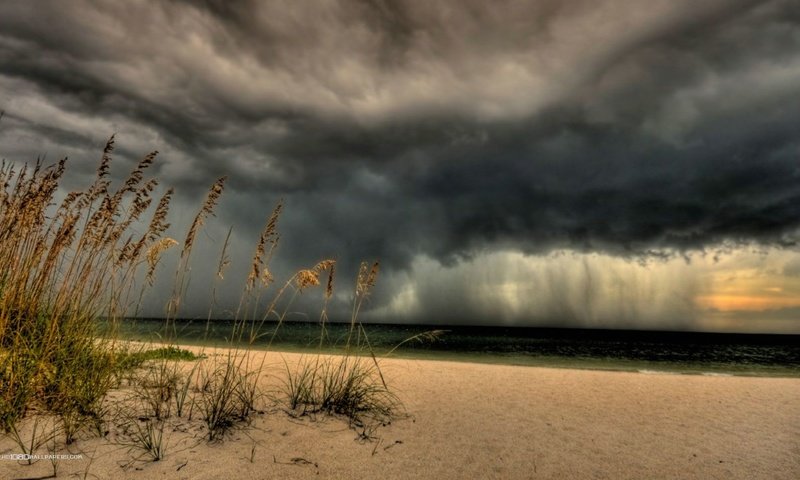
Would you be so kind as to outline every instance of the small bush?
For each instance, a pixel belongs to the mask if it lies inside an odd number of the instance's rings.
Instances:
[[[143,458],[147,458],[152,461],[157,461],[163,459],[166,453],[166,443],[164,437],[165,422],[161,420],[146,419],[144,420],[133,418],[130,421],[122,426],[123,432],[117,442],[121,445],[129,447],[132,450],[136,450],[140,452],[133,460],[139,460]]]
[[[248,423],[252,414],[256,411],[255,402],[258,395],[257,382],[257,372],[248,372],[246,365],[242,359],[237,359],[230,352],[225,362],[212,366],[210,371],[204,369],[200,374],[200,386],[198,406],[201,410],[202,417],[208,429],[208,441],[221,440],[228,431],[237,424]]]
[[[139,367],[147,361],[155,360],[193,361],[203,358],[186,349],[180,348],[176,346],[168,346],[152,349],[147,349],[143,348],[133,351],[120,351],[116,358],[117,365],[120,370],[127,370]]]
[[[181,383],[181,375],[176,364],[167,360],[158,360],[143,369],[135,379],[133,385],[135,397],[145,407],[140,416],[152,417],[157,420],[162,420],[171,417],[172,401],[177,392],[179,383]]]
[[[289,406],[293,409],[302,409],[302,413],[323,413],[344,415],[353,425],[361,426],[366,422],[383,422],[389,420],[399,405],[397,397],[390,391],[383,381],[378,367],[371,358],[349,355],[319,358],[312,361],[304,360],[293,370],[288,368],[284,385],[284,392],[289,400]]]

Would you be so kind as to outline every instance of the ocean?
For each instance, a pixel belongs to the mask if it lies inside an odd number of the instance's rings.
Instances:
[[[684,332],[498,327],[364,324],[362,328],[375,355],[411,358],[567,368],[635,371],[647,374],[670,373],[712,375],[779,376],[800,377],[800,335],[739,334]],[[249,343],[247,339],[231,341],[233,323],[225,320],[177,320],[169,335],[165,334],[163,319],[125,319],[119,323],[118,335],[124,339],[158,343],[168,336],[181,344],[246,347]],[[328,323],[322,343],[320,324],[311,322],[284,322],[278,329],[275,323],[266,322],[258,328],[260,335],[252,344],[253,348],[270,348],[281,351],[339,353],[344,351],[350,324]],[[407,340],[434,329],[440,330],[434,340]],[[366,344],[362,335],[361,344]]]

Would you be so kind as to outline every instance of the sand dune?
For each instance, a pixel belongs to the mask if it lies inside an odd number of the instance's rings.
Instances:
[[[223,443],[207,444],[189,423],[167,433],[167,455],[162,461],[129,463],[130,455],[124,448],[96,438],[81,439],[69,449],[84,456],[82,460],[60,460],[58,477],[83,476],[88,466],[89,478],[138,478],[210,479],[221,478],[463,479],[468,478],[552,479],[573,478],[608,479],[800,479],[800,378],[716,377],[574,370],[397,359],[382,361],[387,379],[405,405],[406,416],[374,431],[375,439],[366,442],[342,420],[325,416],[292,418],[279,407],[269,408],[248,427],[235,430]],[[0,478],[35,478],[52,474],[50,462],[44,459],[31,466],[0,459]],[[299,354],[269,353],[267,363],[297,362]],[[9,439],[0,440],[0,454],[18,453]]]

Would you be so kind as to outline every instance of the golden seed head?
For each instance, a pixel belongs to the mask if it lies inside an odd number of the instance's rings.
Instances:
[[[298,272],[296,276],[296,286],[300,291],[311,286],[315,286],[320,284],[319,279],[319,273],[314,270],[309,270],[305,269]]]
[[[335,265],[336,261],[331,259],[321,260],[316,266],[315,264],[314,270],[318,272],[327,271],[329,270]]]
[[[146,257],[148,264],[148,271],[147,276],[148,280],[152,285],[154,271],[163,252],[179,243],[175,239],[167,237],[161,239],[155,243],[147,250]]]
[[[368,268],[368,264],[362,261],[359,271],[356,288],[356,295],[362,297],[367,297],[376,283],[379,270],[379,262],[374,262],[371,268]]]
[[[325,296],[326,300],[331,298],[333,294],[333,285],[335,273],[335,262],[330,265],[327,284],[326,287]]]
[[[262,272],[261,275],[261,281],[264,286],[267,286],[273,282],[273,277],[271,273],[268,268],[265,267]]]

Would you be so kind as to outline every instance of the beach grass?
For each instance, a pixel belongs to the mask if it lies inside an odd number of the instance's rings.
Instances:
[[[166,235],[173,190],[168,188],[156,201],[157,180],[144,178],[158,152],[148,153],[115,189],[109,175],[115,141],[113,136],[106,144],[92,185],[64,194],[58,188],[66,169],[65,159],[54,165],[15,166],[4,162],[0,168],[0,314],[0,430],[12,438],[24,454],[46,447],[51,451],[69,447],[87,436],[102,437],[127,447],[133,459],[158,461],[170,453],[164,430],[175,418],[202,424],[206,441],[222,441],[232,429],[246,426],[271,403],[285,404],[292,413],[343,415],[351,426],[360,428],[385,421],[398,411],[401,402],[390,390],[358,315],[377,280],[379,263],[362,263],[356,280],[352,314],[344,356],[323,356],[328,301],[333,297],[336,261],[326,259],[296,273],[277,286],[268,265],[279,243],[277,226],[283,207],[282,201],[272,210],[257,241],[226,353],[212,356],[190,352],[175,344],[174,327],[188,288],[192,250],[205,223],[212,215],[226,184],[223,176],[213,183],[181,244]],[[320,350],[297,369],[275,367],[253,359],[249,351],[266,337],[270,348],[278,330],[263,332],[264,323],[276,320],[279,329],[297,295],[315,287],[322,288],[324,303],[320,316]],[[121,341],[116,334],[119,322],[138,307],[166,251],[181,245],[171,296],[165,312],[163,345],[137,345]],[[269,375],[279,377],[285,387],[277,397],[260,390],[261,379]],[[217,276],[221,280],[228,261],[230,230],[220,253]],[[208,323],[212,322],[214,304],[209,306]],[[235,351],[233,341],[248,345]],[[106,326],[101,333],[97,326],[101,318]],[[20,434],[23,423],[29,435]]]
[[[18,168],[4,162],[0,170],[0,281],[0,430],[11,432],[31,409],[56,414],[62,421],[66,443],[72,443],[78,430],[102,417],[102,400],[115,383],[118,345],[113,337],[97,337],[94,322],[100,316],[118,319],[131,292],[134,275],[145,253],[168,226],[165,222],[171,191],[162,197],[144,234],[136,235],[132,228],[149,208],[157,181],[144,179],[144,174],[155,158],[156,151],[144,157],[120,186],[113,191],[108,176],[114,142],[113,136],[106,145],[95,180],[86,190],[69,192],[57,203],[60,181],[66,169],[66,160],[45,168],[40,162]]]

